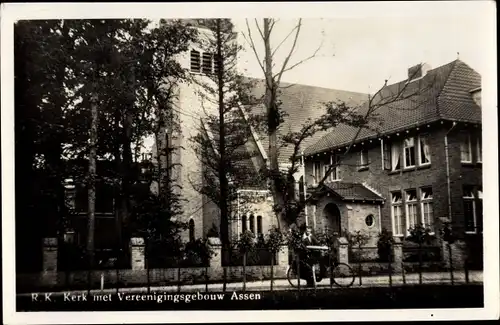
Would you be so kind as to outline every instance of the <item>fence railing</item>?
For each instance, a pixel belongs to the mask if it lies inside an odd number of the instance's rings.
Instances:
[[[130,252],[119,250],[98,252],[95,258],[103,262],[94,266],[92,270],[84,263],[57,263],[65,266],[53,271],[17,275],[17,292],[25,292],[59,290],[131,290],[154,290],[160,288],[167,290],[204,290],[209,291],[244,290],[295,290],[288,278],[288,270],[290,265],[297,262],[297,255],[285,246],[278,252],[273,253],[263,247],[256,247],[245,252],[235,249],[223,252],[219,245],[219,252],[209,260],[195,253],[186,253],[179,257],[164,258],[161,262],[156,261],[146,249],[142,266],[135,264],[137,256],[132,248]],[[348,250],[347,259],[343,261],[348,263],[356,280],[353,286],[386,286],[434,283],[438,282],[454,284],[459,283],[482,282],[482,271],[476,271],[477,263],[464,256],[456,246],[443,244],[443,246],[404,246],[393,247],[391,258],[381,259],[377,247],[344,247]],[[320,287],[335,287],[333,272],[328,274],[316,285]],[[64,252],[60,252],[60,257],[70,256],[71,251],[62,246]],[[222,259],[222,255],[227,255],[228,259]]]

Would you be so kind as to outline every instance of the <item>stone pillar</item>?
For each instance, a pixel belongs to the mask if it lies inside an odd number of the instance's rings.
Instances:
[[[277,265],[282,266],[288,266],[289,264],[289,252],[288,247],[287,245],[283,245],[281,249],[278,253]]]
[[[209,273],[211,279],[216,278],[222,278],[222,245],[221,240],[217,237],[208,237],[208,243],[209,247],[212,252],[211,258],[209,264],[210,271]]]
[[[142,238],[136,237],[130,239],[131,260],[131,264],[132,270],[144,270],[145,268],[145,246],[144,239]]]
[[[394,237],[393,252],[393,268],[396,272],[400,272],[402,271],[403,253],[403,245],[402,241],[400,237]]]
[[[42,265],[41,282],[44,285],[49,286],[56,285],[58,280],[57,273],[58,241],[57,238],[44,238],[42,252],[43,256]]]
[[[58,246],[57,248],[58,243],[57,238],[44,238],[43,241],[43,268],[42,268],[44,272],[57,272],[57,264]]]
[[[348,264],[348,240],[344,237],[340,237],[336,240],[338,240],[338,262]]]
[[[451,251],[452,257],[453,269],[462,269],[466,258],[466,242],[459,240],[451,244]],[[449,250],[447,242],[442,241],[443,245],[442,247],[443,255],[443,262],[448,269],[450,266],[450,259]]]

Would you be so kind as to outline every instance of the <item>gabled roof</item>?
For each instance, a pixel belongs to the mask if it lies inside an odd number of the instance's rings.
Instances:
[[[377,194],[366,187],[360,183],[338,182],[324,182],[324,188],[331,192],[342,200],[347,201],[358,201],[375,202],[379,203],[385,200]]]
[[[279,98],[282,104],[281,108],[287,115],[280,127],[279,134],[283,135],[291,131],[295,132],[299,131],[306,120],[310,119],[314,120],[322,116],[326,111],[323,103],[342,100],[353,106],[360,106],[364,101],[368,100],[368,94],[310,86],[306,85],[285,83],[280,83],[281,93]],[[256,98],[261,98],[265,92],[265,81],[261,79],[248,78],[252,84],[252,95]],[[288,147],[282,147],[279,151],[279,163],[289,163],[289,159],[294,149],[290,146]],[[319,139],[329,131],[315,133],[313,137],[306,139],[303,143],[302,150]],[[264,105],[256,105],[251,108],[250,114],[262,116],[266,114],[266,110]],[[267,134],[258,134],[258,139],[261,143],[267,155],[269,148],[269,143]]]
[[[235,173],[238,179],[233,180],[238,183],[238,188],[251,189],[265,189],[267,188],[265,180],[260,177],[259,169],[260,167],[255,165],[252,159],[258,153],[250,151],[244,143],[243,145],[238,145],[231,154],[232,156],[232,168],[237,169],[239,173]],[[218,145],[219,132],[218,125],[211,123],[204,123],[206,132],[205,136],[210,140],[215,151]],[[248,135],[248,141],[253,141],[249,129],[247,129]],[[226,139],[231,139],[231,134],[227,134]]]
[[[393,95],[404,89],[402,99],[380,107],[375,113],[375,119],[369,123],[369,128],[363,128],[358,136],[356,141],[360,141],[377,137],[382,134],[389,134],[420,125],[442,120],[450,120],[477,123],[481,123],[481,109],[474,101],[470,92],[473,89],[481,86],[481,78],[479,74],[459,59],[447,64],[431,70],[422,78],[412,81],[407,86],[407,80],[386,86],[374,100],[374,103],[385,101]],[[349,144],[355,136],[358,129],[347,125],[340,125],[313,143],[304,152],[305,156],[331,150]],[[360,112],[366,112],[368,106],[366,102]]]

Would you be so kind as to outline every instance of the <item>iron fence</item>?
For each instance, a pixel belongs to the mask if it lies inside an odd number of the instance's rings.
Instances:
[[[91,270],[82,263],[53,273],[20,274],[17,278],[17,292],[34,292],[74,290],[110,290],[115,291],[130,290],[149,291],[153,290],[174,291],[202,291],[267,290],[306,290],[306,281],[299,281],[299,286],[293,287],[287,277],[291,263],[300,263],[300,256],[292,254],[285,266],[277,263],[279,253],[271,254],[265,247],[244,253],[237,250],[230,250],[229,262],[214,266],[213,261],[202,260],[198,257],[185,257],[174,261],[169,265],[165,264],[152,266],[146,261],[144,269],[134,269],[130,267],[130,255],[126,252],[102,252],[95,256],[102,256],[103,263]],[[367,247],[360,250],[350,249],[349,262],[356,280],[352,286],[388,286],[415,285],[433,283],[444,283],[451,284],[477,282],[482,282],[482,272],[473,269],[469,260],[456,259],[453,252],[447,256],[450,260],[413,262],[404,259],[399,263],[394,262],[393,256],[387,261],[380,260],[375,253],[375,247]],[[337,288],[331,268],[330,272],[316,284],[316,288]],[[329,266],[334,263],[330,259]],[[300,271],[297,276],[301,278]]]

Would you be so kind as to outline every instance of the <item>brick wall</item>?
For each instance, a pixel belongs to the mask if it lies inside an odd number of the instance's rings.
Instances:
[[[448,194],[446,174],[446,162],[444,136],[452,126],[450,122],[442,125],[439,123],[428,126],[422,126],[418,132],[415,130],[411,133],[403,132],[384,137],[384,141],[402,140],[406,135],[429,134],[431,162],[430,166],[418,166],[414,169],[391,172],[382,168],[382,158],[380,140],[366,141],[362,144],[357,144],[352,150],[342,161],[340,168],[342,180],[348,182],[366,183],[381,194],[387,200],[381,208],[381,227],[392,231],[390,195],[392,191],[397,191],[411,189],[419,190],[422,186],[432,186],[433,192],[434,224],[439,227],[439,217],[448,217]],[[448,144],[452,209],[452,220],[459,227],[463,227],[463,212],[462,185],[466,184],[478,186],[482,185],[482,171],[481,164],[475,163],[476,146],[475,135],[481,134],[480,128],[458,126],[448,134]],[[472,140],[473,164],[461,164],[460,159],[460,150],[461,132],[464,128],[473,133]],[[311,184],[312,165],[314,160],[320,160],[322,164],[329,163],[329,155],[320,155],[306,159],[306,171],[308,183]],[[366,170],[358,170],[359,152],[361,148],[367,149],[370,163]],[[420,217],[421,204],[417,204],[417,212]],[[308,215],[312,209],[312,208],[308,208]],[[320,210],[318,206],[317,210],[318,214]]]
[[[50,272],[30,274],[20,274],[16,275],[17,287],[17,292],[30,292],[34,290],[47,290],[59,288],[64,288],[87,289],[89,276],[92,284],[92,288],[100,288],[102,275],[104,279],[104,288],[116,288],[117,279],[119,288],[148,285],[148,270],[139,270],[123,269],[121,270],[115,270],[93,271],[89,273],[85,271],[63,273],[65,272]],[[194,284],[205,284],[207,278],[205,275],[208,270],[208,282],[217,282],[221,283],[223,280],[223,268],[218,268],[216,272],[210,268],[197,267],[199,268],[187,268],[149,269],[149,282],[151,286],[179,285],[179,276],[181,284],[185,285]],[[271,278],[271,266],[246,266],[246,281],[254,281],[267,279]],[[227,281],[242,281],[243,277],[243,266],[226,267]],[[287,265],[275,265],[273,269],[275,279],[286,278]]]

